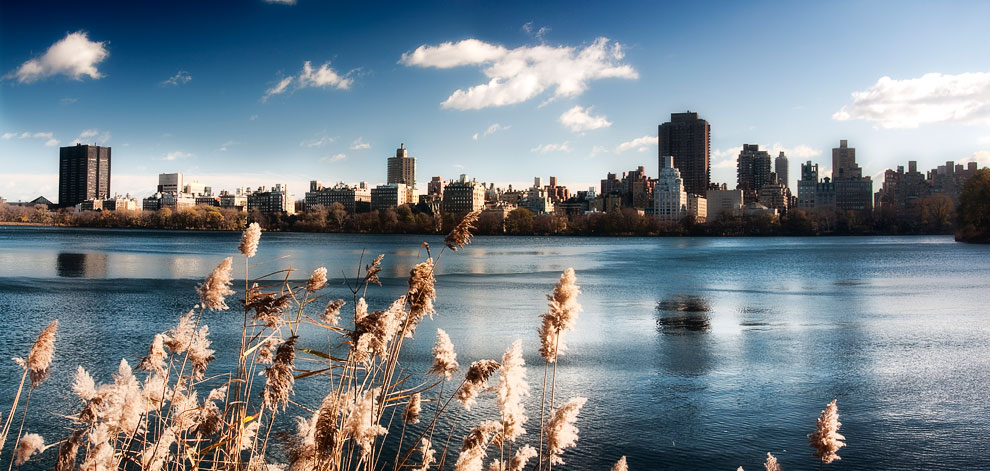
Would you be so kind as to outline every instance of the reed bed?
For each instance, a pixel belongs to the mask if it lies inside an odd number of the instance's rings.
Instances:
[[[574,329],[581,309],[576,272],[566,269],[547,298],[548,307],[537,330],[544,369],[539,385],[540,411],[534,424],[523,402],[532,394],[521,339],[510,345],[500,359],[478,359],[463,369],[449,335],[437,328],[430,370],[408,375],[400,365],[402,346],[412,341],[421,322],[435,315],[436,286],[435,269],[444,257],[468,246],[479,211],[467,214],[446,238],[436,257],[427,243],[422,244],[423,259],[410,271],[407,292],[375,311],[366,301],[368,290],[380,285],[381,254],[346,281],[349,294],[338,298],[329,293],[326,267],[317,269],[302,283],[290,282],[292,269],[278,269],[252,278],[253,263],[263,233],[256,223],[243,232],[236,257],[227,257],[196,288],[198,302],[169,329],[151,338],[146,354],[135,367],[122,359],[110,378],[96,379],[80,365],[70,386],[79,406],[67,416],[71,426],[53,442],[24,429],[32,392],[46,381],[55,350],[57,320],[43,330],[24,359],[15,359],[24,371],[10,409],[0,416],[0,463],[9,462],[8,469],[43,459],[56,471],[149,470],[232,470],[265,471],[417,470],[496,471],[549,470],[566,466],[570,450],[578,445],[580,413],[588,398],[563,396],[556,389],[557,366],[566,349],[565,334]],[[240,346],[236,352],[217,352],[212,347],[204,315],[209,311],[231,311],[235,265],[244,269]],[[822,465],[836,459],[843,437],[838,434],[838,415],[834,400],[819,419],[817,431],[808,437]],[[481,395],[492,395],[498,412],[474,425],[460,440],[452,438],[461,409],[469,411]],[[316,381],[324,398],[314,405],[295,402],[294,388],[297,381]],[[326,331],[328,342],[323,350],[298,347],[302,327]],[[216,355],[236,355],[236,369],[218,374],[209,370]],[[774,457],[768,454],[766,470],[779,470]],[[627,471],[625,455],[611,469]],[[279,431],[293,423],[295,432]]]

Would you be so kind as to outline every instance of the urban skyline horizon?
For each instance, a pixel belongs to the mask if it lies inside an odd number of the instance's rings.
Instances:
[[[299,199],[300,194],[307,192],[311,182],[318,181],[327,186],[342,184],[350,186],[365,184],[370,188],[386,184],[387,178],[380,179],[339,180],[312,177],[300,179],[280,179],[275,176],[264,176],[253,174],[243,179],[254,184],[228,184],[243,177],[235,175],[208,175],[204,176],[178,171],[170,171],[166,170],[139,176],[112,174],[111,185],[121,177],[128,181],[138,177],[149,182],[140,192],[118,191],[111,186],[110,196],[123,196],[128,195],[138,200],[155,194],[159,175],[180,173],[190,183],[197,183],[214,189],[214,194],[218,194],[222,191],[250,190],[262,187],[270,188],[277,184],[281,184],[288,188],[289,194]],[[610,174],[614,174],[621,178],[625,173],[643,168],[648,178],[658,178],[660,171],[660,165],[657,161],[655,172],[651,172],[649,162],[632,168],[609,170],[602,178],[576,183],[563,181],[555,175],[532,175],[527,179],[507,181],[490,181],[479,175],[468,172],[455,173],[449,176],[441,175],[429,175],[424,179],[417,175],[417,187],[422,191],[431,178],[438,177],[445,182],[458,180],[461,175],[466,175],[480,184],[493,185],[499,189],[525,190],[531,187],[535,178],[556,177],[559,187],[565,187],[574,192],[595,188],[596,193],[600,190],[600,183]],[[745,143],[739,146],[738,151],[742,152],[746,146],[759,146],[759,151],[767,151],[773,159],[782,151],[787,158],[789,178],[785,185],[795,191],[801,176],[800,167],[807,162],[818,165],[819,169],[829,168],[819,171],[819,179],[832,178],[831,157],[822,156],[797,160],[777,147],[770,149],[758,144]],[[873,173],[864,173],[864,177],[872,178],[878,191],[883,182],[884,171],[894,170],[899,166],[906,167],[909,161],[904,161],[893,167],[888,167]],[[950,161],[956,164],[965,164],[971,160],[964,159],[960,160],[937,161],[932,164],[916,161],[922,172],[933,171]],[[26,202],[42,196],[56,203],[58,200],[41,193],[28,193],[28,198],[12,199],[1,193],[0,197],[11,202]],[[735,180],[721,181],[712,177],[710,184],[715,185],[725,184],[729,189],[734,189],[736,185]],[[74,142],[72,146],[83,145],[113,148],[112,145],[78,142]],[[58,173],[51,176],[54,181],[54,194],[58,193]],[[386,169],[386,161],[395,154],[382,158],[382,170]],[[211,184],[210,177],[225,182],[220,185]],[[861,167],[865,167],[860,158],[861,154],[856,158]],[[415,159],[418,165],[419,157],[415,155],[409,155]],[[657,160],[662,157],[657,149]],[[738,172],[734,164],[732,172]],[[400,147],[406,145],[400,141]]]
[[[615,2],[574,8],[561,2],[433,5],[392,4],[380,10],[318,2],[220,1],[207,4],[182,3],[120,7],[116,2],[52,2],[49,9],[11,2],[0,7],[0,110],[0,195],[12,200],[55,195],[58,170],[50,149],[77,141],[112,145],[118,153],[114,189],[139,195],[152,191],[158,171],[181,172],[220,187],[257,186],[280,180],[298,189],[311,178],[356,182],[378,174],[380,159],[404,141],[421,160],[419,174],[446,176],[469,173],[501,186],[524,184],[533,175],[554,175],[573,188],[595,185],[597,176],[643,166],[655,177],[657,124],[671,111],[696,110],[713,125],[711,144],[712,180],[732,184],[740,145],[752,142],[773,153],[783,149],[791,160],[825,159],[837,140],[847,139],[859,148],[864,172],[872,177],[911,159],[928,168],[945,161],[990,163],[990,120],[986,112],[990,51],[958,46],[990,41],[983,19],[990,16],[988,3],[966,1],[935,7],[928,4],[837,2],[814,4],[724,2],[711,9],[676,3]],[[182,35],[148,35],[165,24]]]

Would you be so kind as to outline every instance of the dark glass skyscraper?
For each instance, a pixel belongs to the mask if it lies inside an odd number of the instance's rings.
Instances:
[[[659,152],[658,159],[659,167],[663,168],[662,160],[664,156],[673,156],[674,165],[680,172],[685,190],[687,194],[706,195],[710,181],[710,127],[707,121],[699,118],[697,112],[671,113],[671,121],[659,125]]]
[[[74,206],[86,200],[95,199],[106,199],[110,197],[111,153],[111,147],[77,144],[78,145],[60,148],[59,171],[59,206],[64,207]]]

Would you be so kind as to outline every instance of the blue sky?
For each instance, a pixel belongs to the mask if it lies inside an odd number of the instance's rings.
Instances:
[[[11,201],[57,195],[57,148],[79,140],[113,147],[113,191],[141,196],[152,192],[159,172],[179,172],[217,189],[285,183],[301,198],[309,180],[380,183],[385,180],[385,160],[402,142],[418,160],[418,181],[468,174],[486,182],[528,184],[534,176],[553,176],[575,189],[595,185],[608,172],[622,172],[643,164],[651,175],[657,175],[656,127],[676,111],[695,110],[712,124],[713,181],[735,184],[735,156],[743,142],[786,151],[791,160],[791,185],[797,179],[799,161],[813,160],[830,170],[830,149],[847,138],[868,175],[916,159],[925,170],[950,160],[990,162],[990,47],[990,2],[709,2],[700,7],[686,2],[606,2],[590,6],[572,2],[446,2],[430,4],[369,2],[347,5],[308,0],[287,4],[247,0],[224,2],[4,2],[0,12],[0,194]]]

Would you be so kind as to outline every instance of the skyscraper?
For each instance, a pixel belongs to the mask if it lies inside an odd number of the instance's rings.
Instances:
[[[774,161],[774,170],[777,175],[778,181],[781,184],[789,188],[789,173],[788,168],[789,162],[783,151],[781,151]]]
[[[835,187],[835,206],[846,211],[855,211],[868,212],[872,211],[873,201],[872,181],[871,177],[862,175],[862,170],[856,162],[855,148],[848,147],[847,140],[840,140],[839,148],[832,148],[833,166],[832,181]]]
[[[677,168],[680,172],[686,193],[701,195],[706,194],[710,181],[710,127],[708,122],[698,117],[698,112],[671,113],[671,121],[661,124],[658,129],[659,149],[658,159],[662,170],[664,156],[672,156]]]
[[[387,158],[387,183],[391,184],[402,183],[414,189],[416,185],[416,165],[415,158],[408,156],[408,151],[404,148],[404,144],[400,144],[400,148],[396,150],[395,156]]]
[[[861,178],[862,174],[861,169],[856,162],[855,148],[849,148],[847,140],[840,140],[840,147],[832,149],[832,167],[833,171],[832,178],[833,181],[842,179]]]
[[[757,201],[759,190],[765,185],[770,184],[771,162],[769,153],[764,150],[760,150],[758,145],[754,144],[744,144],[741,152],[739,153],[737,161],[737,189],[743,190],[746,204]]]
[[[59,163],[59,205],[63,207],[74,206],[86,200],[97,199],[106,199],[110,197],[110,181],[111,147],[77,144],[78,145],[60,148]]]
[[[682,176],[676,167],[672,156],[663,156],[661,162],[661,167],[658,180],[654,189],[654,211],[657,217],[663,220],[676,221],[685,216],[687,212],[687,194],[684,188]]]

